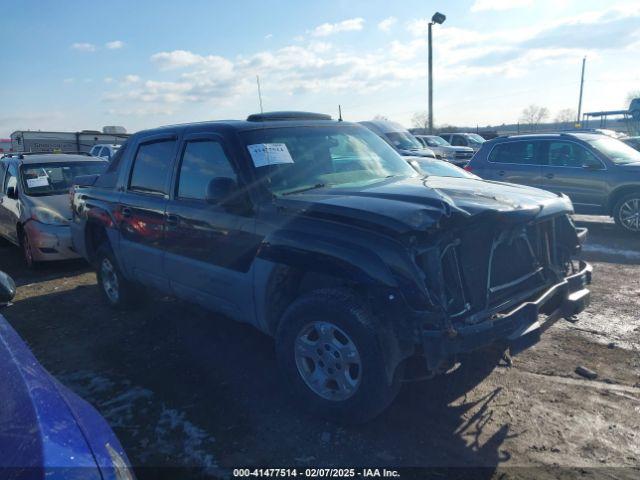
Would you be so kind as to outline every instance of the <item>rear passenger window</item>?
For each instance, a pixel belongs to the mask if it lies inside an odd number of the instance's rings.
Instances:
[[[130,190],[146,193],[157,194],[167,194],[166,184],[167,176],[170,170],[175,149],[176,140],[172,139],[143,144],[139,147],[135,158],[130,180],[129,185]]]
[[[237,181],[237,176],[220,143],[212,140],[197,140],[187,142],[180,167],[178,185],[178,197],[182,198],[204,200],[209,182],[215,177],[227,177]]]
[[[505,163],[529,165],[538,165],[540,162],[536,150],[537,143],[535,142],[518,141],[499,144],[494,147],[489,156],[489,161],[496,163]]]

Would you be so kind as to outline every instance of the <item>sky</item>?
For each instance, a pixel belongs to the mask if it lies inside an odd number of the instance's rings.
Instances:
[[[437,10],[448,16],[444,24],[433,26],[435,125],[483,126],[517,122],[523,109],[532,103],[549,108],[551,121],[561,109],[577,109],[582,57],[587,57],[583,112],[626,108],[628,92],[640,89],[640,1],[542,0],[475,0],[443,1],[413,0],[242,0],[124,1],[0,0],[3,13],[0,31],[0,139],[19,129],[73,131],[120,124],[130,132],[167,124],[244,117],[260,110],[256,81],[259,74],[264,110],[302,110],[336,114],[340,103],[345,120],[358,121],[381,115],[411,127],[413,114],[427,110],[427,22]]]

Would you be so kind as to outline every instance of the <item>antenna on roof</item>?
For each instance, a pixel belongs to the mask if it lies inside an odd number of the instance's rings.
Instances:
[[[260,108],[260,112],[263,113],[263,107],[261,91],[259,75],[256,75],[257,86],[258,92],[259,102]]]
[[[341,105],[339,103],[338,108],[339,112],[339,116],[338,121],[342,122],[343,121],[341,109]]]

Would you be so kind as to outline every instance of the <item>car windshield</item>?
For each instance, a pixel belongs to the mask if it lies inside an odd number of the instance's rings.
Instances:
[[[602,137],[594,140],[590,140],[589,143],[613,162],[617,164],[624,164],[640,162],[640,152],[621,141],[610,137],[602,136]]]
[[[241,135],[260,177],[266,179],[269,190],[276,195],[283,195],[320,186],[330,188],[352,186],[364,186],[393,176],[416,176],[416,172],[387,144],[374,133],[363,127],[343,125],[332,126],[292,127],[257,129],[244,132]]]
[[[477,176],[464,170],[463,169],[445,161],[439,160],[433,160],[421,158],[413,158],[408,162],[420,173],[431,176],[455,177],[458,178],[468,178],[479,179]]]
[[[83,161],[85,162],[66,162],[22,165],[21,170],[21,174],[24,191],[27,195],[34,196],[43,196],[64,194],[67,193],[72,184],[73,179],[78,176],[85,175],[99,174],[103,173],[107,166],[107,162]]]
[[[450,143],[443,139],[443,138],[436,136],[430,136],[426,137],[422,137],[426,142],[428,146],[432,146],[436,147],[441,146],[450,146]]]
[[[470,142],[475,144],[479,145],[485,142],[486,141],[484,138],[477,134],[468,134],[466,135]]]
[[[384,134],[386,137],[395,148],[402,150],[408,150],[423,149],[424,147],[413,135],[407,132],[388,132]]]

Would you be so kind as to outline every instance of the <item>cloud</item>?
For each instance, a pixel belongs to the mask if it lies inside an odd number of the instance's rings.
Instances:
[[[78,51],[87,52],[94,52],[96,49],[95,45],[94,45],[90,43],[86,43],[80,42],[82,43],[72,43],[71,48]]]
[[[488,11],[500,11],[530,6],[533,2],[533,0],[476,0],[471,7],[471,12]]]
[[[139,76],[131,74],[127,75],[123,78],[123,83],[126,84],[130,84],[139,82],[141,80]]]
[[[272,38],[273,38],[273,34],[272,33],[268,33],[270,34],[265,35],[264,39],[269,40]]]
[[[66,84],[71,84],[75,82],[75,79],[73,78],[66,78],[62,81]]]
[[[417,19],[406,24],[406,29],[415,36],[405,41],[395,40],[378,49],[360,49],[351,44],[343,45],[319,41],[296,42],[281,48],[268,48],[243,55],[223,56],[212,53],[183,50],[160,51],[151,56],[150,61],[157,68],[158,77],[134,82],[119,81],[112,84],[104,99],[131,111],[148,111],[151,106],[176,112],[190,104],[220,107],[238,105],[238,100],[255,97],[255,76],[259,74],[264,97],[283,98],[304,94],[339,95],[364,95],[423,82],[426,76],[426,37],[423,31],[429,19]],[[434,48],[437,82],[452,82],[480,78],[515,78],[531,75],[544,69],[550,70],[580,60],[586,52],[592,58],[605,57],[610,47],[630,52],[640,38],[640,9],[613,9],[595,13],[591,12],[541,24],[532,23],[528,28],[484,29],[462,29],[445,24],[438,26]],[[592,33],[594,40],[587,33],[590,29],[603,31]]]
[[[115,50],[123,48],[126,44],[122,41],[118,40],[116,40],[105,43],[105,48],[106,48],[110,50]]]
[[[332,35],[340,32],[351,31],[358,31],[363,29],[365,19],[358,17],[335,23],[325,23],[316,27],[311,31],[311,35],[319,37]]]
[[[389,32],[393,26],[397,23],[397,18],[392,16],[386,18],[378,23],[378,29],[384,32]]]

